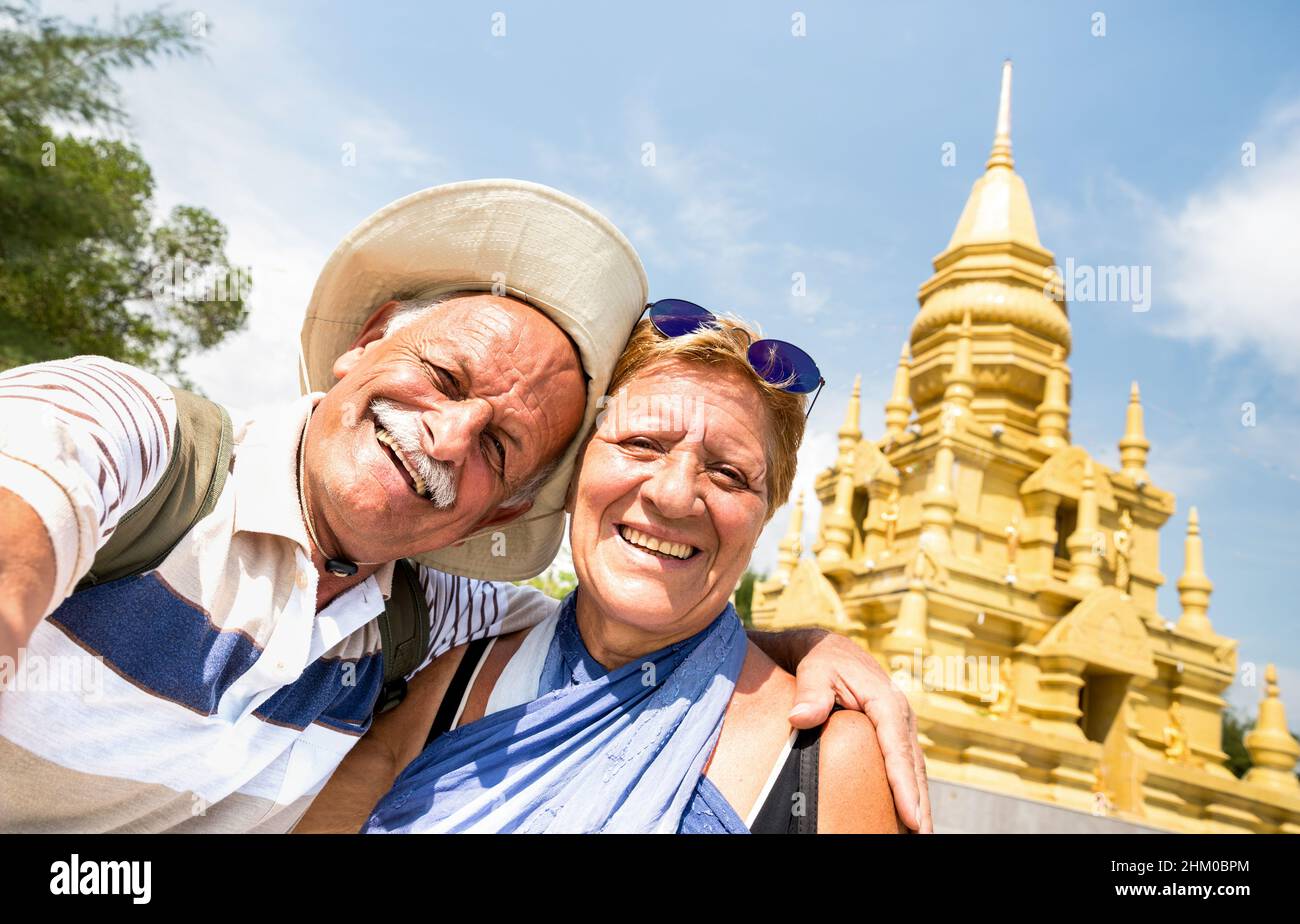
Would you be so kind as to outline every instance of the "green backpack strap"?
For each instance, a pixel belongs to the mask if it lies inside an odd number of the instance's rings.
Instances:
[[[161,479],[148,496],[122,517],[113,535],[96,556],[89,573],[78,583],[76,591],[152,570],[160,564],[197,522],[213,510],[228,477],[233,443],[233,425],[223,406],[184,390],[173,388],[177,412],[172,456]],[[396,706],[406,696],[406,676],[416,670],[427,653],[430,627],[428,606],[415,564],[405,559],[395,562],[391,594],[378,620],[382,643],[384,678],[376,712],[383,712]]]
[[[233,442],[233,427],[229,415],[223,406],[184,390],[173,388],[177,417],[172,454],[164,474],[150,494],[122,517],[112,537],[98,552],[87,575],[77,584],[77,590],[155,569],[196,523],[213,510],[228,476]]]
[[[416,670],[424,659],[428,648],[430,625],[428,603],[414,563],[407,559],[401,559],[395,562],[390,594],[383,613],[378,617],[382,648],[383,684],[375,709],[376,714],[383,713],[396,706],[405,696],[407,687],[406,676]]]

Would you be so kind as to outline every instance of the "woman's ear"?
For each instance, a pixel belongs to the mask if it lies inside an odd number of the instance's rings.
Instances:
[[[576,493],[576,488],[578,472],[578,468],[576,467],[569,483],[566,494],[564,508],[566,513],[570,515],[574,513]]]
[[[567,488],[564,509],[571,516],[574,512],[577,490],[585,455],[591,440],[597,430],[594,425],[581,443],[575,456],[575,463],[574,470]]]
[[[401,304],[398,300],[390,300],[375,310],[365,323],[352,346],[335,360],[332,370],[336,379],[341,379],[353,369],[372,345],[383,339],[386,327],[394,312]]]

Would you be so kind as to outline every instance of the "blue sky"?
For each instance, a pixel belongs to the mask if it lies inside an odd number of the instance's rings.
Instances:
[[[1146,313],[1115,304],[1072,305],[1073,439],[1114,466],[1130,379],[1142,383],[1154,482],[1178,494],[1178,512],[1163,531],[1161,613],[1175,620],[1187,507],[1199,506],[1214,593],[1209,614],[1218,632],[1240,639],[1240,662],[1277,661],[1292,726],[1300,724],[1300,658],[1293,558],[1300,526],[1300,257],[1300,8],[1293,4],[963,3],[581,3],[205,3],[206,56],[131,75],[125,83],[134,134],[157,173],[160,208],[186,202],[209,207],[231,227],[231,257],[254,272],[251,330],[192,363],[192,373],[211,395],[247,408],[295,395],[294,343],[315,275],[340,236],[383,203],[427,185],[482,176],[515,176],[554,185],[591,202],[624,229],[644,258],[655,297],[681,296],[758,320],[769,335],[796,340],[816,356],[828,380],[800,460],[803,485],[828,463],[853,374],[864,374],[864,431],[878,436],[894,364],[917,307],[916,290],[947,240],[991,144],[1002,58],[1014,58],[1013,134],[1017,169],[1029,186],[1041,238],[1062,262],[1151,266],[1153,303]],[[64,0],[45,7],[80,19],[112,16],[112,5]],[[755,559],[768,566],[786,515],[778,514]],[[1260,692],[1236,685],[1229,698],[1252,708]],[[790,296],[793,272],[806,274],[807,296]],[[806,14],[806,37],[791,36],[793,12]],[[1254,403],[1256,426],[1242,426],[1243,403]],[[943,144],[956,145],[956,165],[941,164]],[[505,13],[505,36],[491,34],[495,12]],[[1093,12],[1105,13],[1105,36],[1094,36]],[[355,145],[356,166],[343,166],[343,144]],[[1246,142],[1255,145],[1256,166],[1241,164]],[[655,166],[642,165],[644,144],[655,145]]]

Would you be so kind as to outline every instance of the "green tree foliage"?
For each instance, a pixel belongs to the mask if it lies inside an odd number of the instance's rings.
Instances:
[[[1240,778],[1253,765],[1243,742],[1244,734],[1250,729],[1251,721],[1236,708],[1228,707],[1223,713],[1221,748],[1228,757],[1227,768]]]
[[[114,73],[198,50],[186,18],[157,11],[127,16],[104,28],[41,15],[34,3],[0,2],[0,368],[82,353],[100,353],[181,379],[179,364],[191,353],[211,347],[246,323],[247,274],[233,272],[225,254],[227,229],[206,209],[179,205],[160,224],[153,221],[154,178],[136,145],[105,133],[123,134],[126,121]]]
[[[765,580],[767,576],[765,573],[758,573],[746,568],[737,587],[735,594],[735,606],[744,626],[752,627],[752,605],[753,591],[755,582]]]
[[[550,569],[542,574],[526,581],[515,583],[534,587],[551,597],[558,600],[563,600],[577,585],[576,575],[571,571],[555,569]]]

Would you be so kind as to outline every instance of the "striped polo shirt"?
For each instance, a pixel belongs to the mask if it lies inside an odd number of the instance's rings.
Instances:
[[[236,413],[231,472],[212,513],[199,522],[154,571],[71,593],[123,516],[157,485],[170,457],[177,415],[170,389],[150,373],[97,356],[18,367],[0,375],[0,483],[38,511],[55,549],[56,590],[48,612],[17,661],[0,661],[0,832],[283,832],[289,830],[369,724],[384,674],[377,622],[392,581],[391,563],[316,611],[317,580],[297,495],[297,448],[309,411],[320,395],[307,396],[257,420]],[[530,588],[464,579],[421,567],[420,578],[430,606],[430,647],[424,663],[458,644],[536,624],[554,603]]]

